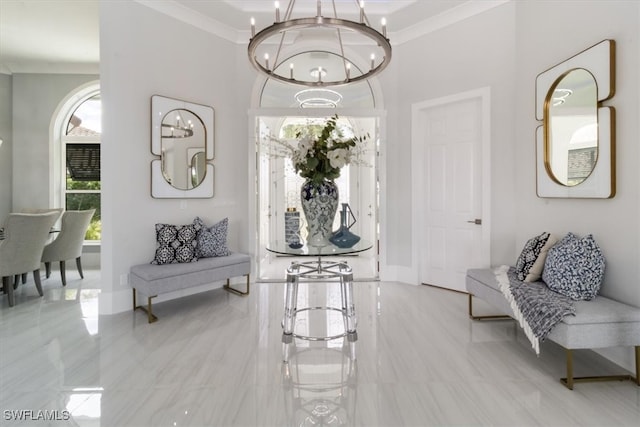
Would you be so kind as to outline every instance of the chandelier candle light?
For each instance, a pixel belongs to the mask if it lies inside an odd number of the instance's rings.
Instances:
[[[368,79],[380,73],[390,62],[392,50],[387,34],[386,18],[381,20],[382,33],[371,26],[365,12],[364,1],[353,0],[358,8],[359,22],[338,18],[335,0],[331,0],[332,16],[322,16],[322,0],[317,0],[316,17],[291,18],[295,0],[290,0],[282,20],[279,2],[275,2],[275,23],[256,33],[256,20],[251,17],[251,36],[248,48],[249,59],[255,69],[267,77],[286,83],[316,87],[343,85]],[[313,76],[306,75],[304,66],[296,67],[296,60],[302,61],[304,54],[329,53],[338,57],[341,63],[340,70],[328,70],[321,65],[315,65]],[[367,63],[366,58],[357,58],[356,63],[345,54],[343,38],[358,39],[357,45],[369,45],[376,51],[369,56],[370,66],[368,70],[359,68],[358,63],[362,66]],[[322,49],[304,48],[302,52],[296,49],[296,41],[300,38],[304,40],[307,33],[313,37],[323,30],[338,37],[323,37]],[[296,53],[290,53],[288,57],[280,60],[285,45]],[[271,51],[273,60],[269,62],[270,54],[264,51]],[[376,63],[378,57],[382,58]]]

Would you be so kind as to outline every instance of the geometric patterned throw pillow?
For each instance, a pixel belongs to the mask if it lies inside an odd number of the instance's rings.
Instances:
[[[197,227],[193,224],[183,225],[155,224],[156,234],[156,243],[157,241],[155,256],[151,264],[161,265],[165,264],[194,262],[198,260],[196,252],[197,244]]]
[[[212,226],[208,228],[198,216],[193,222],[202,228],[198,231],[197,246],[197,256],[201,258],[227,256],[231,253],[227,245],[228,223],[228,218],[225,218]]]
[[[604,277],[605,269],[605,259],[600,248],[590,234],[581,239],[569,232],[558,244],[549,249],[542,274],[542,279],[550,289],[575,300],[590,300],[598,294]]]
[[[527,241],[516,262],[515,269],[518,280],[525,281],[531,269],[540,255],[543,248],[546,244],[550,236],[548,232],[543,232],[543,233],[530,239]]]

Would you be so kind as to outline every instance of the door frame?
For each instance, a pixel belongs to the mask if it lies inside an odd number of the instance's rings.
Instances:
[[[383,261],[385,254],[381,247],[380,241],[384,239],[385,233],[383,210],[379,207],[384,206],[386,194],[386,166],[384,154],[384,149],[386,138],[386,111],[381,109],[355,108],[339,108],[330,110],[314,108],[303,109],[297,108],[258,108],[248,110],[248,165],[250,189],[248,196],[249,219],[248,234],[250,252],[253,254],[255,261],[252,266],[251,274],[258,279],[258,265],[260,252],[258,234],[259,209],[258,205],[257,158],[257,146],[259,140],[258,117],[269,117],[304,116],[310,117],[329,116],[333,115],[369,118],[377,120],[378,133],[376,161],[376,177],[379,187],[376,194],[378,202],[374,208],[374,213],[376,228],[373,251],[376,266],[374,280],[378,280],[382,273],[381,268],[385,265]]]
[[[490,92],[490,86],[411,104],[411,136],[412,158],[411,162],[412,178],[412,228],[415,232],[412,241],[412,253],[414,257],[413,268],[416,285],[422,283],[422,268],[425,258],[423,254],[423,247],[418,240],[424,235],[425,225],[421,220],[421,208],[427,198],[424,186],[420,185],[421,173],[424,166],[421,162],[425,155],[425,145],[421,143],[426,136],[426,130],[423,125],[422,116],[427,109],[472,99],[479,98],[481,103],[482,127],[481,135],[482,193],[482,261],[483,265],[468,267],[489,267],[491,262],[491,146],[490,109],[491,105]]]

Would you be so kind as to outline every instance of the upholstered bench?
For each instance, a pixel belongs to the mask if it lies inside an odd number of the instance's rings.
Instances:
[[[640,309],[602,296],[598,296],[589,301],[575,301],[575,307],[576,311],[575,316],[571,315],[565,316],[551,331],[546,338],[564,347],[566,351],[566,363],[567,377],[560,380],[568,389],[573,389],[574,383],[581,382],[609,380],[631,380],[640,386]],[[513,313],[510,305],[501,290],[494,269],[468,269],[466,276],[466,288],[469,294],[468,307],[469,316],[474,320],[506,318],[511,318]],[[583,377],[573,377],[573,359],[572,350],[604,348],[617,346],[635,346],[635,360],[636,376],[626,375],[613,376]],[[473,314],[473,297],[481,299],[500,311],[510,315],[477,316]]]
[[[200,258],[197,262],[183,263],[176,263],[160,265],[148,264],[135,265],[130,268],[130,284],[133,289],[133,310],[140,309],[147,313],[149,324],[154,322],[158,319],[152,312],[152,299],[159,295],[227,279],[223,289],[238,295],[248,295],[250,290],[250,256],[242,253],[232,253],[227,256]],[[241,291],[231,287],[229,278],[246,275],[246,291]],[[147,307],[137,305],[137,294],[147,298]]]

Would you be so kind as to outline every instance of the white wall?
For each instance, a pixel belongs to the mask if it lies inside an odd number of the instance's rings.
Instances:
[[[579,3],[568,1],[516,1],[517,52],[516,83],[516,159],[523,159],[515,176],[518,227],[515,234],[518,248],[532,235],[546,230],[563,236],[568,230],[582,236],[591,232],[604,252],[607,261],[605,277],[601,294],[640,307],[639,262],[640,251],[639,214],[640,152],[638,148],[638,126],[640,115],[638,104],[639,51],[640,3],[627,1],[592,1]],[[605,104],[615,106],[617,113],[616,133],[617,193],[614,199],[537,199],[535,191],[534,132],[536,127],[534,93],[537,74],[604,39],[614,39],[616,43],[616,95]],[[632,367],[631,350],[604,352],[627,367]]]
[[[517,214],[521,224],[518,231],[518,240],[523,241],[534,232],[542,228],[559,233],[570,231],[580,234],[593,233],[608,259],[603,294],[640,305],[640,286],[630,284],[630,279],[638,276],[638,185],[640,174],[637,164],[640,154],[637,141],[638,129],[638,8],[640,4],[636,2],[591,1],[585,3],[580,12],[581,20],[568,19],[575,14],[574,1],[544,2],[542,8],[536,1],[518,2],[517,24],[519,29],[517,77],[518,81],[517,120],[518,141],[516,156],[532,160],[522,164],[522,172],[516,176],[517,187],[527,191],[518,192]],[[535,194],[534,130],[540,124],[535,120],[534,85],[537,74],[590,46],[606,38],[614,39],[616,43],[616,95],[605,104],[616,107],[617,193],[614,199],[538,199]]]
[[[102,157],[103,208],[102,276],[103,286],[100,302],[101,314],[130,310],[131,289],[122,276],[128,274],[130,266],[152,261],[155,249],[155,223],[187,224],[197,215],[210,223],[228,216],[230,221],[229,242],[231,249],[248,252],[247,111],[252,78],[240,66],[239,46],[134,2],[100,2],[101,88],[103,96],[103,140]],[[150,98],[155,94],[212,106],[215,111],[215,186],[213,199],[153,199],[150,195],[150,161],[155,158],[150,151]]]
[[[11,210],[12,192],[12,76],[0,73],[0,140],[4,141],[0,144],[0,226]]]
[[[51,121],[59,105],[73,90],[87,82],[97,80],[97,75],[32,74],[13,74],[13,144],[13,172],[12,211],[16,212],[26,208],[50,208],[51,192],[50,176],[51,136]]]
[[[393,94],[389,114],[389,166],[388,189],[407,189],[407,191],[389,191],[387,210],[388,225],[390,229],[388,247],[390,263],[408,266],[415,270],[419,262],[411,252],[411,221],[406,218],[411,206],[411,104],[482,88],[489,87],[491,92],[491,207],[491,260],[493,264],[515,263],[514,248],[515,213],[513,177],[516,169],[514,162],[514,128],[515,54],[515,5],[510,2],[414,40],[405,43],[395,48],[394,61],[398,71],[397,96]]]

